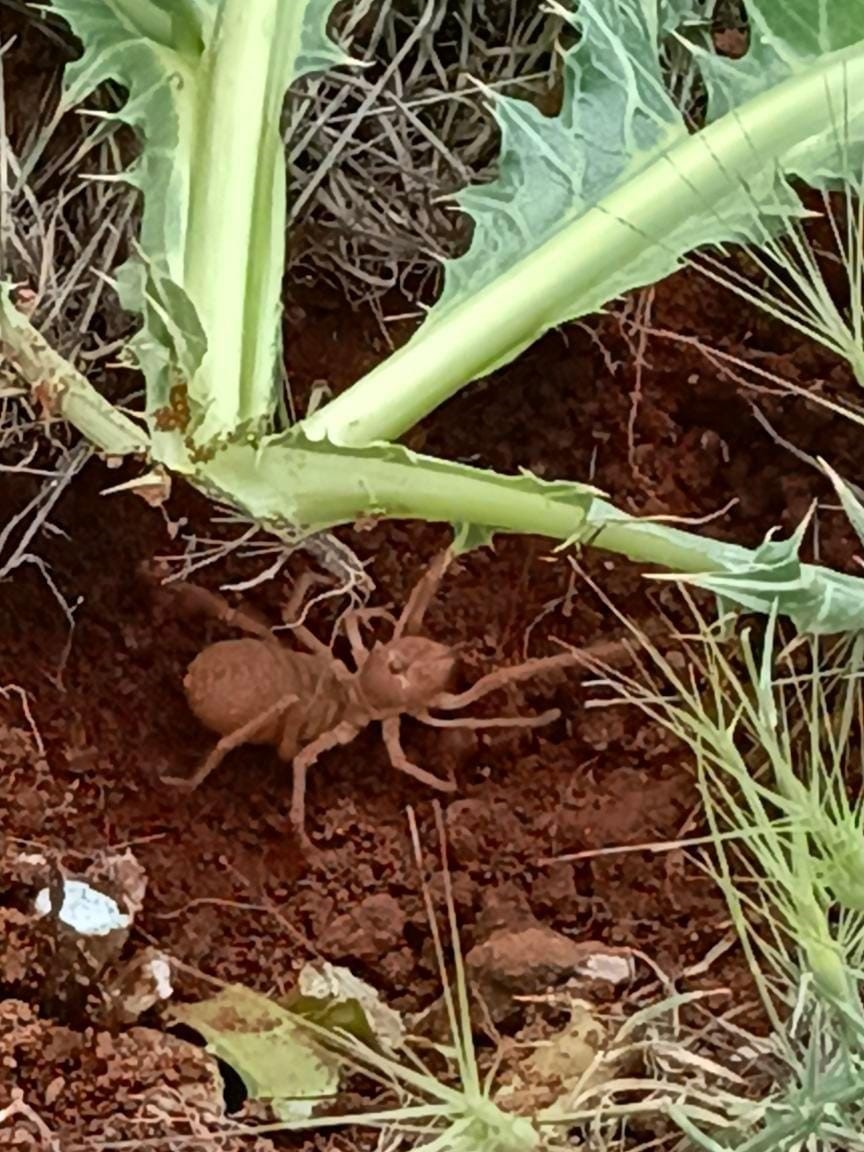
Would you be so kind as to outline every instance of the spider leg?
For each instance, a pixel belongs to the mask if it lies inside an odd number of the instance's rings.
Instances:
[[[462,728],[473,729],[515,727],[524,727],[533,728],[543,726],[552,722],[559,718],[561,714],[559,709],[551,709],[537,715],[524,717],[517,716],[511,717],[475,718],[470,717],[460,718],[437,718],[426,712],[416,714],[416,718],[428,725],[441,728]]]
[[[397,640],[404,635],[416,635],[420,633],[426,612],[437,591],[439,585],[453,558],[453,550],[449,547],[438,554],[432,561],[423,575],[413,588],[394,628],[393,639]]]
[[[317,584],[328,583],[324,578],[310,572],[304,572],[295,583],[288,601],[281,612],[285,625],[296,639],[313,654],[332,659],[332,653],[329,647],[301,622],[303,602],[309,589]]]
[[[488,694],[508,684],[521,681],[578,663],[578,657],[570,652],[559,655],[532,659],[515,666],[499,669],[484,676],[471,687],[458,694],[442,693],[429,706],[446,711],[455,711],[472,704]]]
[[[222,762],[231,751],[252,740],[263,726],[282,713],[299,699],[294,693],[284,696],[246,723],[220,739],[206,759],[192,776],[186,777],[165,776],[160,778],[162,783],[190,792],[195,790]]]
[[[305,804],[306,782],[308,771],[325,752],[339,745],[350,743],[358,734],[361,729],[353,724],[342,722],[319,736],[299,752],[292,760],[293,774],[293,786],[290,819],[300,837],[305,841]]]
[[[344,618],[344,627],[350,646],[352,656],[356,667],[359,671],[363,666],[369,654],[362,637],[361,630],[361,617],[359,612],[350,612]]]
[[[187,581],[180,581],[168,586],[168,591],[177,601],[183,614],[196,615],[201,614],[213,617],[225,624],[272,642],[274,638],[270,629],[265,623],[241,609],[234,609],[223,595]]]
[[[382,722],[383,737],[386,749],[392,766],[424,784],[441,792],[452,793],[456,788],[455,780],[451,777],[447,780],[443,780],[409,761],[405,754],[401,744],[399,717],[391,717]]]
[[[355,609],[347,612],[341,617],[340,622],[349,641],[353,660],[358,671],[363,667],[369,655],[369,651],[362,637],[362,626],[372,619],[385,619],[394,630],[397,625],[397,619],[385,608],[373,608]]]

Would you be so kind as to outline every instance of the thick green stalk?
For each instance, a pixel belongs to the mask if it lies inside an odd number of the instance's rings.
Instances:
[[[196,437],[203,444],[211,437],[230,435],[250,422],[260,426],[270,420],[274,408],[282,275],[284,263],[285,177],[280,121],[284,95],[299,55],[305,5],[274,0],[256,0],[254,15],[250,15],[249,0],[224,0],[219,9],[215,28],[201,63],[206,94],[193,162],[183,286],[196,308],[209,344],[201,372],[189,387],[204,412]]]
[[[99,84],[112,80],[127,90],[128,100],[111,118],[129,124],[139,138],[140,153],[128,176],[143,196],[139,243],[133,256],[116,274],[123,305],[142,316],[144,324],[130,345],[145,376],[154,458],[175,470],[187,472],[189,461],[230,438],[244,438],[271,429],[277,410],[286,208],[285,166],[281,119],[286,92],[295,80],[343,59],[325,30],[336,0],[52,0],[51,7],[80,38],[84,52],[64,70],[64,107],[79,105]]]
[[[308,437],[352,446],[397,438],[462,387],[511,357],[564,317],[579,314],[573,305],[607,274],[608,267],[625,267],[680,228],[683,219],[723,213],[723,202],[844,113],[860,107],[864,93],[864,43],[824,57],[807,70],[775,86],[673,147],[487,286],[435,319],[434,315],[408,344],[303,423]]]
[[[724,573],[747,578],[748,606],[768,611],[777,599],[780,613],[792,619],[801,631],[832,633],[864,629],[864,580],[815,565],[800,564],[797,579],[790,582],[788,561],[776,583],[752,550],[623,513],[585,486],[536,482],[532,491],[527,480],[413,454],[394,446],[340,450],[286,437],[268,438],[257,448],[232,444],[202,467],[195,482],[211,494],[232,501],[242,491],[244,510],[261,524],[319,529],[366,519],[409,519],[490,526],[502,533],[525,533],[604,549],[642,564],[655,565],[680,574]]]

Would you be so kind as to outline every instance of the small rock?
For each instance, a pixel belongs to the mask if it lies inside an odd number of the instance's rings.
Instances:
[[[471,949],[466,958],[469,973],[493,1020],[500,1023],[515,1010],[514,997],[540,994],[563,984],[572,985],[574,979],[592,984],[599,980],[617,984],[629,978],[632,970],[628,952],[607,947],[595,941],[576,942],[550,928],[537,924],[517,929],[496,931],[484,942]]]
[[[393,990],[405,990],[410,989],[417,961],[415,952],[406,945],[387,953],[376,969],[380,975]]]
[[[336,917],[324,931],[318,941],[320,950],[333,958],[355,959],[367,962],[378,960],[390,951],[402,945],[405,922],[405,916],[397,900],[389,894],[383,893],[367,897],[351,911]]]
[[[56,907],[52,905],[52,893],[48,886],[39,891],[34,902],[35,915],[40,918],[55,914],[59,922],[79,935],[100,937],[107,936],[112,932],[129,928],[132,918],[128,913],[122,912],[117,902],[110,896],[94,888],[85,881],[70,879],[64,881]]]

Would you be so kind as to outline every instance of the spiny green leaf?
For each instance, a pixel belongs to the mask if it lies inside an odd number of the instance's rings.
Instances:
[[[135,129],[144,143],[139,159],[125,172],[126,180],[143,191],[153,190],[153,195],[144,198],[141,225],[141,245],[151,260],[159,259],[178,282],[182,276],[182,228],[187,214],[197,110],[202,98],[201,60],[215,13],[215,0],[186,0],[171,14],[153,0],[52,0],[52,9],[67,22],[84,47],[81,57],[66,66],[62,104],[67,110],[79,106],[103,83],[114,80],[129,92],[121,112],[105,118],[122,121]]]
[[[454,531],[453,550],[455,555],[462,555],[481,548],[490,546],[494,543],[495,530],[485,525],[480,525],[464,522],[454,524]]]
[[[306,12],[301,29],[300,49],[295,70],[296,76],[301,76],[351,62],[342,50],[338,48],[328,34],[327,27],[337,0],[306,0]]]
[[[200,466],[194,477],[196,485],[216,499],[238,504],[261,525],[310,531],[363,519],[405,518],[476,525],[467,540],[487,543],[493,532],[536,534],[572,545],[596,546],[626,556],[641,564],[655,564],[685,574],[674,579],[688,580],[752,611],[769,612],[778,597],[781,610],[804,632],[837,633],[864,629],[864,580],[799,560],[802,527],[791,541],[769,541],[755,552],[725,541],[703,538],[672,525],[627,514],[604,501],[593,487],[576,483],[545,481],[528,474],[513,477],[419,455],[397,445],[374,445],[363,448],[347,448],[305,438],[297,428],[290,433],[267,437],[254,445],[230,444]]]
[[[733,60],[698,50],[698,63],[709,92],[708,120],[715,120],[776,85],[827,64],[836,53],[864,43],[864,3],[841,0],[745,0],[749,26],[749,45],[745,56]],[[798,176],[817,186],[835,178],[860,177],[864,151],[864,108],[841,86],[826,79],[826,94],[834,113],[821,134],[814,135],[784,156],[783,168],[786,173]]]
[[[802,562],[799,555],[810,516],[808,515],[790,538],[777,541],[770,536],[742,562],[732,565],[723,573],[656,575],[652,578],[689,584],[714,593],[723,606],[735,605],[748,611],[769,614],[775,610],[792,620],[801,633],[830,634],[856,630],[860,625],[860,606],[845,596],[834,595],[841,590],[838,575]]]
[[[291,1013],[268,998],[245,987],[235,985],[220,991],[216,996],[200,1002],[173,1006],[169,1014],[174,1020],[195,1030],[205,1039],[207,1050],[233,1068],[240,1077],[251,1099],[270,1103],[277,1115],[284,1119],[310,1116],[316,1102],[334,1094],[339,1084],[339,1067],[337,1059],[314,1043],[307,1028]]]
[[[445,264],[445,287],[440,300],[428,317],[424,330],[446,316],[448,312],[561,232],[566,226],[688,134],[683,118],[664,86],[660,59],[661,25],[656,4],[632,0],[612,5],[583,0],[575,15],[559,4],[555,7],[581,34],[580,43],[565,54],[563,104],[559,116],[547,117],[528,101],[490,94],[491,107],[502,133],[498,179],[486,185],[470,187],[457,195],[458,204],[474,218],[475,228],[470,252]],[[558,321],[605,304],[615,291],[604,292],[594,302],[570,300]],[[508,350],[507,360],[519,350]]]
[[[820,459],[819,463],[831,481],[840,500],[843,509],[860,542],[864,545],[864,504],[856,493],[831,466],[824,461]]]
[[[491,184],[466,189],[456,199],[475,220],[474,240],[467,255],[447,263],[444,294],[426,322],[433,325],[453,307],[563,231],[570,224],[667,154],[673,165],[672,149],[690,136],[684,117],[667,89],[663,71],[662,48],[664,39],[691,8],[689,4],[659,4],[654,0],[621,0],[613,5],[597,0],[581,0],[573,13],[559,3],[554,6],[580,33],[579,44],[565,53],[563,105],[558,117],[546,117],[526,101],[503,96],[493,98],[492,109],[501,129],[502,141],[499,178]],[[759,215],[782,216],[799,211],[793,194],[776,185],[772,168],[748,188],[731,179],[721,205],[706,205],[706,211],[694,218],[685,218],[664,237],[646,234],[645,251],[632,263],[609,268],[606,277],[591,284],[585,295],[567,300],[553,324],[600,309],[618,294],[657,280],[675,269],[684,254],[697,246],[764,235]],[[634,216],[628,222],[638,231],[641,222]]]

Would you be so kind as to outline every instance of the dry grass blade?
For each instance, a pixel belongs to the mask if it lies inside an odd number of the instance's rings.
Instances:
[[[129,318],[123,315],[106,288],[105,277],[112,271],[130,238],[135,202],[135,193],[124,185],[87,179],[84,171],[113,172],[120,169],[119,143],[102,128],[90,131],[74,123],[57,132],[56,113],[62,65],[73,53],[68,41],[29,5],[4,2],[13,13],[13,35],[0,49],[0,277],[20,286],[18,300],[55,350],[88,370],[104,388],[111,383],[104,369],[131,330]],[[71,624],[71,611],[51,578],[50,569],[34,549],[39,534],[53,531],[50,516],[57,502],[89,456],[89,449],[75,445],[69,427],[46,411],[14,372],[0,361],[0,468],[4,473],[41,478],[42,484],[0,529],[0,580],[25,563],[38,567]],[[112,93],[104,93],[107,108],[111,106]]]
[[[554,47],[561,21],[538,7],[513,0],[454,0],[446,5],[432,0],[363,0],[344,14],[339,34],[350,54],[367,67],[332,73],[306,83],[289,112],[286,127],[293,201],[290,217],[294,268],[307,266],[340,282],[354,299],[378,299],[395,285],[438,278],[441,259],[458,253],[469,235],[467,220],[446,203],[447,197],[462,187],[494,176],[499,134],[471,77],[493,90],[548,101],[555,98],[556,69]]]

